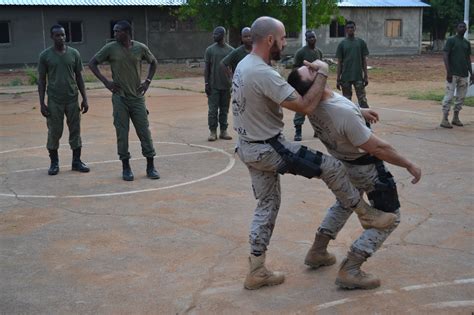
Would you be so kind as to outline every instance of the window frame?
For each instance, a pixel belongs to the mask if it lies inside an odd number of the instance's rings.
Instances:
[[[384,35],[386,38],[393,39],[399,39],[403,37],[403,20],[401,19],[386,19],[384,25]],[[392,25],[391,22],[399,22],[398,32],[398,36],[389,36],[388,32],[389,28],[389,25]]]
[[[84,34],[83,21],[77,20],[58,20],[58,24],[64,27],[64,24],[68,24],[68,33],[70,34],[66,34],[66,43],[69,44],[79,44],[84,43]],[[72,41],[72,30],[71,23],[80,23],[81,36],[81,40],[79,41]],[[69,35],[69,42],[67,39]]]
[[[345,24],[340,24],[337,19],[333,19],[329,25],[329,38],[344,38],[346,37],[345,28]],[[331,36],[332,32],[331,30],[333,26],[334,24],[336,28],[336,36]],[[340,35],[340,32],[342,28],[342,35]]]
[[[7,25],[8,35],[8,39],[9,41],[5,43],[0,43],[0,47],[7,47],[12,45],[12,38],[11,21],[9,20],[0,20],[0,23],[5,23]]]

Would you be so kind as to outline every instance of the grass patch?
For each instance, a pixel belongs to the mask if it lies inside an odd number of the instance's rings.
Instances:
[[[87,74],[83,74],[83,78],[84,82],[88,83],[97,82],[99,81],[95,75],[86,73]]]
[[[36,68],[25,65],[25,74],[27,75],[28,79],[28,84],[31,85],[37,85],[38,83],[38,73]]]
[[[163,76],[159,75],[155,75],[153,78],[153,80],[165,80],[174,79],[174,77],[170,75],[165,75]]]
[[[8,85],[11,86],[19,86],[23,85],[23,83],[21,79],[20,78],[16,78],[12,80],[11,80]]]
[[[411,92],[408,94],[408,98],[412,100],[428,100],[433,101],[440,102],[443,100],[444,96],[444,91],[440,90],[431,90],[433,91],[421,92]],[[474,97],[466,97],[464,101],[464,105],[467,106],[474,107]]]

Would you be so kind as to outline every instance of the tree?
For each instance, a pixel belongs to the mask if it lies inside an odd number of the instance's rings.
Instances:
[[[446,36],[447,31],[453,32],[455,26],[454,24],[458,21],[462,21],[464,16],[464,0],[422,0],[432,7],[424,9],[423,24],[423,31],[430,33],[433,41],[433,50],[437,51],[442,50]],[[474,6],[474,2],[470,2],[470,12],[473,12]],[[471,26],[471,17],[469,23]]]
[[[301,31],[302,0],[187,0],[185,4],[177,11],[180,18],[185,19],[190,17],[197,18],[198,24],[203,28],[207,30],[211,30],[218,26],[223,26],[230,31],[231,43],[235,44],[239,37],[241,28],[248,26],[257,18],[264,15],[274,17],[282,21],[285,25],[287,33]],[[307,24],[308,28],[316,28],[322,25],[329,24],[338,12],[337,0],[307,0]]]

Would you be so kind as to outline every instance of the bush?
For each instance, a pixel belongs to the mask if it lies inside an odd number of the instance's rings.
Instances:
[[[22,80],[20,78],[16,78],[12,80],[9,83],[10,86],[19,86],[23,84]]]
[[[29,85],[37,85],[38,83],[38,76],[37,69],[34,67],[32,67],[25,65],[25,73],[27,76]]]

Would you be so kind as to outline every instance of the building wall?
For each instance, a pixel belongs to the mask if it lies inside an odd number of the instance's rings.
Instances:
[[[359,37],[366,41],[369,51],[371,55],[404,55],[419,54],[421,50],[422,8],[341,8],[339,13],[347,19],[356,22],[356,37]],[[343,38],[329,38],[329,25],[316,30],[316,34],[318,39],[317,45],[327,55],[334,56],[336,51],[337,45],[341,42]],[[402,34],[401,38],[390,38],[385,36],[385,21],[388,19],[398,19],[402,20]]]
[[[120,20],[124,19],[132,21],[134,32],[134,39],[148,45],[156,57],[160,60],[173,59],[190,59],[203,58],[206,47],[212,43],[212,33],[204,31],[197,30],[195,25],[190,24],[188,28],[184,30],[184,22],[178,21],[174,30],[170,30],[170,20],[176,20],[170,17],[168,7],[57,7],[36,7],[2,6],[0,10],[0,21],[10,21],[11,44],[4,46],[0,46],[0,65],[32,63],[37,62],[38,55],[45,47],[49,47],[52,43],[49,34],[49,27],[59,21],[82,21],[83,39],[82,43],[67,43],[80,51],[83,61],[87,62],[110,38],[110,24],[112,20]],[[153,27],[157,25],[161,27]]]

